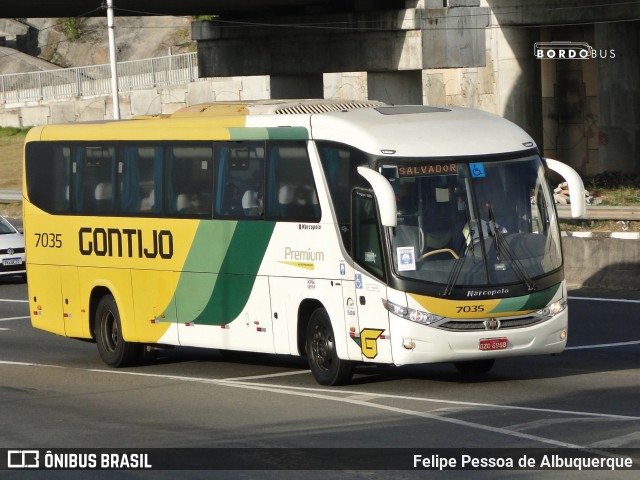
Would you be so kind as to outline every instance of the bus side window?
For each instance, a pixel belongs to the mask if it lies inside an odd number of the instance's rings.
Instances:
[[[268,164],[268,190],[267,217],[283,221],[319,222],[321,216],[320,208],[310,163],[305,142],[281,142],[269,142]]]
[[[210,218],[212,207],[213,175],[213,147],[210,142],[196,143],[186,142],[180,145],[175,145],[168,150],[168,164],[169,180],[167,184],[166,201],[169,214],[177,216],[195,216],[201,218]]]
[[[63,144],[55,144],[47,142],[29,142],[25,147],[25,173],[27,181],[27,190],[30,201],[41,209],[50,213],[68,212],[70,204],[71,160],[71,148]]]
[[[216,201],[215,213],[217,217],[244,219],[261,219],[263,214],[264,171],[265,163],[265,144],[261,141],[239,141],[237,142],[219,142],[216,147],[215,155],[216,175]]]
[[[114,212],[114,192],[113,187],[115,179],[115,147],[106,145],[88,144],[75,147],[73,158],[74,163],[73,168],[74,179],[73,183],[74,191],[73,205],[76,212],[93,214],[98,213],[104,214]]]
[[[368,162],[366,154],[348,145],[325,141],[318,141],[317,146],[327,182],[332,203],[336,214],[343,243],[347,250],[351,250],[351,213],[350,208],[352,189],[358,187],[367,188],[367,183],[361,175],[357,173],[357,167]]]
[[[121,162],[119,166],[120,179],[119,184],[120,189],[119,203],[121,212],[128,213],[159,213],[161,209],[163,174],[164,147],[156,145],[147,145],[129,144],[122,147]]]

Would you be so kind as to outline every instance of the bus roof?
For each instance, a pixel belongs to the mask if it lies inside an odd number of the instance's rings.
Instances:
[[[515,124],[496,115],[477,110],[451,107],[407,106],[383,106],[373,108],[345,111],[313,116],[311,121],[312,135],[314,139],[327,139],[349,144],[373,154],[394,157],[450,157],[472,155],[485,155],[515,152],[529,150],[535,147],[535,142],[527,133]]]
[[[50,125],[33,129],[27,137],[27,142],[37,140],[218,140],[305,139],[325,140],[348,144],[368,153],[392,157],[448,157],[497,154],[524,151],[536,147],[533,139],[518,126],[496,115],[477,110],[454,107],[436,107],[415,105],[393,106],[373,101],[323,100],[263,100],[238,102],[218,102],[187,107],[169,115],[146,116],[131,120],[92,122],[61,125]]]

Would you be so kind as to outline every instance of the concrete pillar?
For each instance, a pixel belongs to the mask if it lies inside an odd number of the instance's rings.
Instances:
[[[544,124],[544,156],[565,162],[583,175],[591,175],[599,172],[597,136],[598,111],[597,98],[598,92],[597,59],[567,59],[559,58],[538,60],[541,67],[543,124]],[[592,46],[594,42],[592,25],[579,25],[572,27],[555,27],[541,29],[540,41],[547,42],[569,39],[573,42],[585,42]]]
[[[532,136],[538,145],[543,145],[541,100],[540,61],[535,58],[533,51],[533,45],[539,38],[538,28],[515,28],[503,27],[497,30],[498,64],[498,86],[500,107],[498,113],[523,128],[528,134]]]
[[[408,71],[386,72],[369,72],[367,76],[368,95],[369,99],[382,101],[391,104],[410,104],[419,105],[423,104],[422,79],[422,70],[410,70]]]
[[[598,154],[600,165],[600,171],[619,171],[640,174],[640,88],[637,83],[640,76],[640,63],[637,58],[640,47],[640,22],[603,23],[595,25],[595,43],[594,48],[597,55],[599,119],[598,124]]]
[[[324,93],[323,78],[323,74],[312,74],[308,75],[298,75],[284,76],[270,75],[270,90],[272,99],[291,99],[314,98],[323,98]]]

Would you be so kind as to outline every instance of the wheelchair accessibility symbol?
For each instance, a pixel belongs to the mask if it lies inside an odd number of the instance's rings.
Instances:
[[[471,173],[472,178],[482,178],[486,177],[484,167],[482,163],[470,163],[469,166]]]

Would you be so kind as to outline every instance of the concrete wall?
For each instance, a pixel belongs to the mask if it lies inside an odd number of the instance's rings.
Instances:
[[[595,25],[595,46],[599,56],[607,56],[597,60],[599,114],[598,137],[598,172],[604,169],[640,173],[640,61],[638,57],[640,50],[640,21],[610,24],[604,23]]]
[[[563,248],[565,259],[565,274],[570,287],[576,288],[583,287],[589,287],[611,289],[640,290],[640,238],[638,233],[606,233],[586,232],[582,233],[566,232],[563,236]]]
[[[215,101],[263,99],[270,98],[270,80],[268,76],[248,77],[210,78],[179,86],[134,91],[120,96],[120,114],[122,119],[128,119],[136,115],[170,114],[185,106]],[[84,121],[95,121],[113,119],[113,109],[111,96],[73,98],[62,101],[44,101],[19,104],[0,104],[0,127],[23,127]]]

